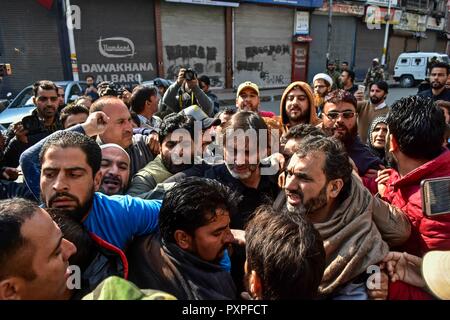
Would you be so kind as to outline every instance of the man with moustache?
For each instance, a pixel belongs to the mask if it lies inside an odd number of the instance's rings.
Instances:
[[[26,151],[21,159],[21,164],[38,162],[41,168],[24,166],[24,178],[33,193],[36,188],[32,186],[37,183],[40,187],[39,193],[45,207],[65,210],[78,221],[84,225],[87,230],[103,240],[122,250],[134,236],[146,234],[154,231],[157,225],[158,214],[161,202],[157,200],[144,200],[127,196],[118,196],[110,197],[98,192],[102,180],[101,163],[102,156],[100,147],[88,136],[94,136],[102,134],[110,120],[103,112],[97,112],[90,115],[86,122],[71,129],[72,131],[58,131]],[[76,132],[78,130],[83,131],[86,135]]]
[[[169,177],[190,167],[194,164],[194,118],[182,114],[173,114],[168,116],[162,121],[159,133],[160,149],[160,153],[153,161],[149,163],[134,176],[131,182],[130,187],[127,193],[132,196],[137,196],[142,198],[146,198],[148,193],[154,189],[158,183],[162,183]],[[189,162],[185,163],[175,164],[173,160],[176,154],[182,161],[185,150],[190,150]],[[183,129],[187,132],[186,139],[180,140],[179,135]]]
[[[343,143],[349,156],[354,162],[358,170],[358,175],[363,176],[371,169],[377,170],[380,169],[381,160],[370,152],[368,146],[363,143],[358,135],[357,116],[357,102],[354,96],[350,93],[344,90],[336,90],[329,93],[325,98],[322,120],[322,127],[328,136],[333,136]]]
[[[36,106],[31,115],[24,117],[16,128],[15,137],[11,139],[5,149],[3,159],[0,164],[0,167],[9,167],[16,168],[19,164],[20,155],[28,148],[52,133],[63,128],[58,115],[58,90],[56,86],[53,82],[46,80],[42,80],[33,84],[33,102]]]
[[[307,124],[316,125],[321,121],[317,116],[315,108],[313,92],[307,83],[299,81],[291,83],[284,91],[280,103],[280,112],[283,131],[284,133],[290,128],[299,124]]]
[[[0,201],[0,300],[62,300],[69,299],[72,294],[67,285],[67,281],[70,274],[69,269],[69,259],[76,251],[75,246],[69,241],[64,238],[61,231],[48,213],[33,202],[23,199],[16,198]]]
[[[371,85],[369,89],[369,101],[358,102],[357,106],[358,130],[358,134],[364,144],[368,141],[368,133],[369,127],[372,122],[375,118],[380,116],[384,116],[388,113],[389,109],[385,101],[387,97],[388,91],[388,84],[384,81],[380,81]]]
[[[101,146],[102,158],[100,170],[102,174],[102,179],[99,191],[107,195],[119,195],[124,194],[128,187],[129,176],[130,172],[130,156],[123,148],[115,144],[105,144]]]
[[[236,196],[235,192],[214,180],[195,177],[190,177],[175,185],[164,197],[159,217],[159,232],[136,240],[130,246],[128,253],[130,276],[130,280],[141,288],[150,288],[164,291],[173,295],[179,300],[228,300],[237,298],[235,286],[229,272],[222,269],[219,263],[225,255],[225,251],[235,240],[230,229],[230,220],[235,212]]]
[[[435,101],[441,100],[446,101],[450,101],[450,89],[446,88],[446,83],[448,78],[449,72],[449,65],[445,63],[441,62],[436,62],[438,63],[433,64],[431,68],[430,75],[430,81],[431,89],[420,92],[417,95],[431,98]]]
[[[130,170],[130,178],[148,163],[153,160],[159,151],[159,145],[156,131],[147,136],[137,134],[133,135],[133,130],[130,111],[124,102],[117,97],[111,96],[104,96],[93,103],[90,110],[91,113],[101,111],[105,113],[110,119],[104,132],[96,137],[99,145],[107,143],[114,143],[125,149],[130,156],[131,161]]]
[[[323,239],[326,256],[326,265],[325,272],[319,287],[319,292],[322,297],[336,299],[367,299],[366,282],[368,275],[367,268],[380,262],[389,250],[389,246],[399,245],[408,239],[411,229],[409,221],[404,213],[377,198],[372,197],[370,193],[352,172],[352,167],[349,162],[348,156],[340,142],[332,137],[311,136],[303,139],[300,144],[298,150],[292,157],[288,165],[285,180],[284,190],[287,198],[286,207],[292,216],[304,216],[312,223]]]

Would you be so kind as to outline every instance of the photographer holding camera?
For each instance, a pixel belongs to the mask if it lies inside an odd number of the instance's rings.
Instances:
[[[165,93],[162,99],[161,109],[159,111],[159,115],[162,119],[166,115],[173,112],[178,112],[192,105],[197,105],[209,116],[213,116],[213,112],[214,106],[212,102],[199,86],[199,83],[196,72],[192,69],[181,68],[178,75],[177,81],[170,86]]]
[[[58,111],[58,90],[56,86],[53,82],[46,80],[37,81],[33,86],[33,103],[37,106],[30,116],[27,116],[13,126],[15,137],[10,140],[6,147],[3,160],[0,164],[0,166],[16,168],[19,164],[19,158],[23,151],[42,139],[54,132],[63,129],[63,127],[59,119]]]

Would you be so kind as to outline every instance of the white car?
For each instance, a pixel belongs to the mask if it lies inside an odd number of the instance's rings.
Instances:
[[[19,121],[24,117],[31,114],[35,107],[33,103],[33,95],[32,86],[30,85],[23,89],[8,105],[5,110],[0,113],[0,124],[7,128],[8,128],[11,123],[15,123]],[[78,98],[79,96],[83,95],[87,87],[86,82],[82,81],[57,81],[55,84],[64,88],[65,92],[64,100],[66,104],[71,102]]]
[[[449,57],[445,54],[433,52],[408,52],[406,53],[402,53],[398,58],[394,70],[394,74],[393,76],[394,80],[400,82],[400,86],[405,88],[412,87],[419,82],[424,81],[428,77],[427,70],[430,60],[434,57],[436,57],[438,61],[449,63]]]

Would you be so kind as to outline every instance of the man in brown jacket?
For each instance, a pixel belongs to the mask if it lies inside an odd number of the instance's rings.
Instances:
[[[370,125],[375,118],[379,116],[384,116],[388,113],[389,109],[385,102],[388,92],[388,85],[385,81],[381,81],[371,85],[369,89],[369,100],[367,101],[358,102],[357,106],[358,120],[358,134],[361,139],[362,143],[367,143],[368,132]]]
[[[308,84],[304,82],[298,81],[292,83],[284,90],[280,104],[280,121],[283,128],[283,132],[286,132],[289,128],[299,124],[306,124],[317,125],[320,121],[316,114],[314,102],[314,98],[312,90]]]

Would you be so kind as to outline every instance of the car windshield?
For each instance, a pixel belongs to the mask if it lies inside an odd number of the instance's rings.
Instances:
[[[19,93],[19,94],[14,100],[8,107],[9,108],[18,108],[24,105],[32,103],[32,99],[33,95],[32,88],[30,87],[23,91]]]
[[[445,63],[449,63],[449,59],[448,56],[444,55],[445,56],[440,56],[440,59],[438,59]]]

